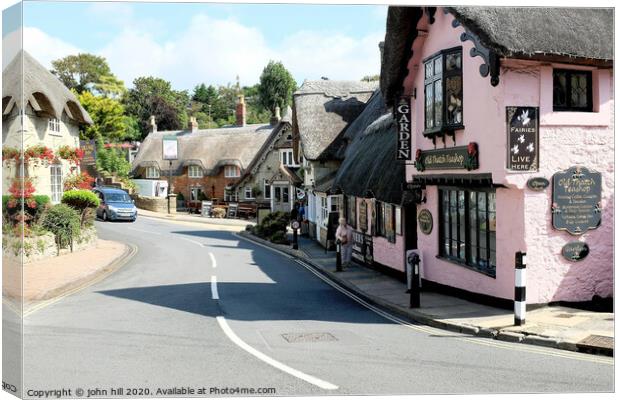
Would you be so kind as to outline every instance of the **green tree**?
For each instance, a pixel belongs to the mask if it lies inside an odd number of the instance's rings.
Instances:
[[[111,148],[106,148],[101,137],[97,137],[97,148],[96,167],[98,172],[103,175],[112,175],[123,178],[127,178],[131,169],[131,165],[128,161],[124,153],[121,149]]]
[[[134,87],[126,92],[122,101],[125,106],[127,114],[134,117],[138,121],[143,139],[149,132],[149,117],[154,114],[159,130],[171,130],[182,129],[187,126],[188,117],[186,109],[190,102],[189,94],[185,91],[176,91],[172,89],[170,82],[154,77],[140,77],[133,80]]]
[[[140,137],[137,122],[132,117],[125,115],[125,110],[122,104],[117,100],[111,98],[93,95],[91,92],[85,91],[77,96],[79,101],[89,114],[93,120],[93,124],[81,129],[80,134],[81,139],[95,139],[100,137],[107,142],[117,142],[125,140],[133,140]]]
[[[291,103],[292,98],[292,94],[296,88],[296,83],[289,71],[284,66],[281,62],[270,61],[267,66],[263,69],[260,79],[260,83],[258,89],[259,101],[262,106],[273,114],[277,105],[283,110]]]
[[[124,85],[123,81],[118,79],[113,75],[104,75],[99,78],[99,81],[95,83],[93,87],[95,92],[104,96],[109,97],[116,99],[120,98],[127,90]]]
[[[85,53],[80,53],[76,55],[70,55],[63,58],[52,61],[52,72],[62,81],[64,85],[70,89],[74,89],[79,93],[84,91],[91,90],[92,86],[101,82],[101,77],[105,76],[110,77],[114,77],[105,58],[91,54]]]

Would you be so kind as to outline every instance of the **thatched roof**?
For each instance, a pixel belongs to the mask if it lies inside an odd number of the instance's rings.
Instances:
[[[507,7],[446,7],[446,11],[452,13],[457,21],[467,30],[478,36],[485,47],[495,52],[501,57],[511,58],[548,60],[554,59],[577,64],[613,65],[613,8]],[[407,63],[411,55],[411,47],[417,35],[415,27],[423,14],[423,7],[390,7],[388,11],[384,51],[381,73],[381,89],[389,104],[397,94],[407,73]]]
[[[377,82],[319,80],[321,81],[305,81],[299,90],[294,93],[294,103],[293,128],[299,136],[304,155],[308,160],[323,160],[332,158],[334,147],[328,148],[344,131],[348,124],[357,118],[362,111],[373,92],[378,86]]]
[[[21,50],[3,71],[2,104],[2,115],[9,115],[15,106],[20,112],[23,104],[28,103],[40,115],[60,119],[64,110],[69,118],[79,124],[93,124],[92,119],[79,102],[73,93],[67,89],[61,81],[46,69],[27,52]]]
[[[392,114],[388,112],[381,93],[377,91],[364,111],[346,132],[353,140],[346,152],[345,158],[336,175],[331,191],[336,192],[340,189],[344,194],[359,197],[370,196],[382,201],[400,205],[402,195],[401,184],[405,178],[405,164],[396,160],[397,136],[397,130]]]
[[[162,158],[162,144],[163,136],[175,135],[178,139],[178,160],[172,161],[172,174],[181,174],[183,166],[192,165],[198,165],[202,167],[206,175],[217,175],[224,165],[237,165],[242,171],[246,168],[272,132],[274,126],[256,124],[242,127],[211,129],[198,130],[194,132],[184,131],[162,131],[150,133],[143,142],[132,164],[132,172],[136,174],[140,168],[148,166],[157,166],[160,170],[169,171],[169,161]]]

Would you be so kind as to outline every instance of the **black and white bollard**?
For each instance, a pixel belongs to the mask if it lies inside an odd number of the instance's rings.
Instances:
[[[526,306],[526,253],[522,252],[516,252],[515,257],[515,291],[514,314],[514,325],[519,326],[525,324]]]
[[[420,308],[420,272],[419,268],[420,264],[420,259],[419,255],[415,253],[411,253],[408,258],[408,262],[410,266],[409,283],[410,304],[410,308]]]
[[[342,272],[342,266],[341,247],[341,241],[338,239],[336,242],[337,249],[336,256],[336,271],[338,272]]]

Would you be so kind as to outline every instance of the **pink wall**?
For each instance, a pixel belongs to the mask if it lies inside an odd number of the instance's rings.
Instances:
[[[528,252],[528,303],[542,303],[561,300],[572,301],[590,300],[593,295],[610,296],[613,292],[613,156],[613,82],[611,70],[593,71],[595,113],[552,113],[552,69],[556,66],[532,61],[503,60],[499,86],[491,86],[489,77],[481,77],[478,69],[482,62],[480,57],[473,58],[468,54],[473,45],[470,41],[460,42],[461,27],[454,28],[451,24],[453,17],[437,10],[435,23],[429,26],[425,16],[417,26],[429,32],[417,38],[413,45],[414,55],[409,63],[410,74],[404,81],[405,92],[411,94],[417,87],[417,98],[412,100],[412,115],[415,131],[412,147],[427,150],[434,148],[431,140],[423,137],[424,109],[424,90],[421,60],[443,49],[459,46],[463,47],[463,117],[465,129],[456,132],[456,143],[446,137],[446,146],[462,146],[472,142],[478,142],[480,168],[475,171],[436,170],[419,172],[411,164],[406,167],[407,180],[416,175],[451,173],[492,173],[494,183],[506,186],[497,190],[497,275],[495,279],[435,257],[438,253],[438,228],[428,236],[418,231],[418,246],[423,252],[423,277],[447,285],[503,298],[512,298],[514,290],[514,253],[519,250]],[[603,221],[599,228],[578,237],[552,229],[550,208],[551,186],[542,192],[534,192],[526,188],[527,179],[533,176],[543,176],[551,181],[553,173],[579,164],[603,173]],[[534,173],[510,172],[506,171],[506,106],[539,106],[541,115],[540,130],[540,171]],[[575,240],[587,241],[591,254],[583,261],[574,264],[561,257],[562,245]],[[429,208],[438,227],[437,187],[427,186],[427,203],[418,208]],[[437,140],[437,148],[444,147],[443,141]]]

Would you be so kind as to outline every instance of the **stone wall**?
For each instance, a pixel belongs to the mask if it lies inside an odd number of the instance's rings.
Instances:
[[[166,197],[161,197],[145,196],[135,195],[134,197],[136,208],[142,209],[155,212],[164,213],[168,213],[168,201]],[[171,195],[170,209],[170,213],[176,213],[176,195]]]

